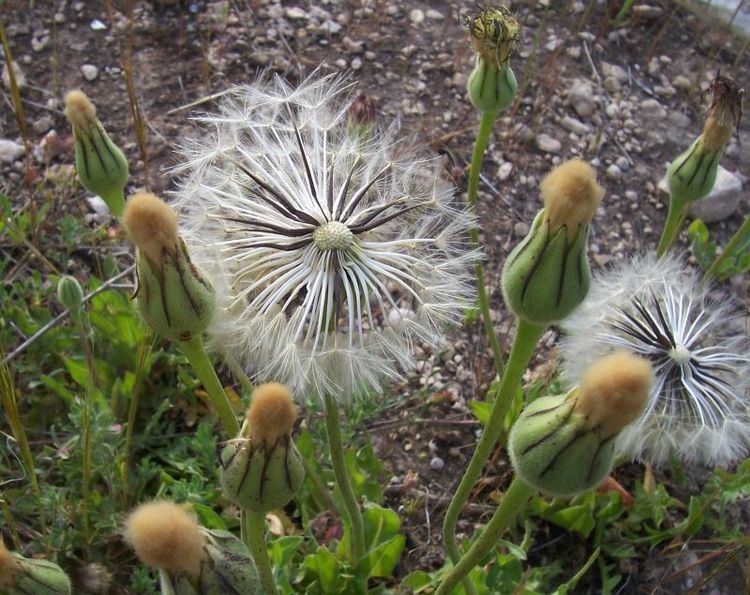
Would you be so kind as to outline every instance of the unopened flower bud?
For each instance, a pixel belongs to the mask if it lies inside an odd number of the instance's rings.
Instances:
[[[230,533],[222,531],[212,531],[198,525],[196,519],[183,508],[170,501],[156,501],[140,506],[130,515],[125,525],[125,538],[145,565],[159,569],[163,592],[178,595],[220,595],[228,592],[245,593],[261,593],[256,567],[246,546]]]
[[[221,453],[221,484],[225,495],[243,508],[255,512],[264,513],[283,506],[297,493],[304,479],[304,470],[301,457],[291,437],[291,431],[297,413],[289,390],[279,383],[267,383],[255,388],[247,415],[247,420],[239,437],[230,441]]]
[[[58,565],[43,559],[25,558],[17,554],[9,552],[0,537],[0,592],[10,595],[71,595],[71,586],[69,578]]]
[[[558,497],[573,495],[596,486],[610,473],[614,459],[615,437],[622,428],[636,419],[646,405],[654,376],[649,361],[626,352],[622,351],[602,358],[590,366],[585,372],[579,387],[564,395],[539,398],[526,406],[511,430],[508,446],[512,463],[517,474],[525,481],[546,494]]]
[[[67,94],[65,113],[72,125],[75,142],[76,168],[79,178],[84,186],[90,191],[104,199],[111,211],[119,218],[122,214],[125,206],[124,191],[128,176],[128,165],[124,154],[109,137],[96,115],[96,109],[84,93],[77,89]]]
[[[80,311],[83,301],[83,292],[79,283],[75,277],[67,275],[61,278],[58,283],[57,290],[58,298],[61,304],[70,311],[73,315],[77,315]]]
[[[475,66],[468,80],[467,91],[472,104],[482,112],[498,113],[512,104],[517,90],[517,81],[508,61],[515,51],[519,42],[520,28],[518,21],[505,7],[482,10],[479,14],[467,17],[466,23],[477,57]]]
[[[138,284],[135,295],[141,313],[150,327],[165,339],[187,341],[205,330],[213,317],[215,302],[215,290],[191,261],[186,246],[178,234],[176,213],[155,195],[140,192],[129,199],[123,217],[125,226],[137,248],[137,270]]]
[[[711,101],[702,133],[690,147],[670,164],[667,171],[667,179],[671,197],[681,205],[703,198],[710,192],[714,185],[721,156],[734,131],[739,129],[742,110],[742,98],[743,92],[731,78],[717,75],[710,87]]]
[[[590,282],[590,273],[586,251],[590,222],[597,209],[604,192],[597,182],[594,171],[589,164],[579,159],[573,159],[558,166],[547,175],[540,186],[545,208],[536,217],[526,238],[510,253],[503,268],[502,285],[506,303],[517,316],[536,324],[546,324],[564,319],[581,303],[587,294]]]

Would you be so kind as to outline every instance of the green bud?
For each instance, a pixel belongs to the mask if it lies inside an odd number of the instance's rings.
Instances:
[[[177,249],[171,254],[165,250],[159,263],[153,263],[145,253],[139,250],[137,256],[137,275],[138,285],[134,295],[139,309],[144,319],[154,331],[162,337],[169,340],[188,341],[204,332],[210,323],[213,316],[215,304],[215,293],[212,286],[191,262],[184,242],[179,238]]]
[[[83,302],[83,292],[79,283],[75,277],[67,275],[61,278],[58,283],[57,290],[58,298],[62,305],[68,309],[74,315],[78,314]]]
[[[291,437],[291,431],[297,412],[289,389],[278,383],[265,383],[254,389],[246,421],[239,437],[229,441],[222,451],[220,480],[225,495],[243,508],[255,512],[264,513],[285,506],[298,491],[304,479],[304,469],[301,456]]]
[[[513,71],[506,62],[495,66],[480,56],[476,59],[476,64],[467,82],[467,90],[470,101],[480,112],[498,113],[513,104],[518,85]]]
[[[527,405],[510,431],[508,450],[515,471],[522,479],[542,492],[555,497],[571,496],[599,485],[610,472],[614,461],[615,439],[620,430],[639,416],[647,402],[654,374],[649,362],[624,351],[601,358],[587,369],[579,387],[565,395],[542,397]]]
[[[7,590],[8,595],[71,595],[71,585],[69,577],[58,565],[46,560],[38,559],[24,558],[16,554],[12,554],[20,570],[14,575],[12,586]]]
[[[73,127],[77,173],[82,183],[88,190],[102,198],[117,217],[121,216],[125,207],[124,190],[129,174],[127,161],[123,153],[109,137],[101,123],[96,116],[96,109],[82,91],[72,91],[67,95],[65,112]]]

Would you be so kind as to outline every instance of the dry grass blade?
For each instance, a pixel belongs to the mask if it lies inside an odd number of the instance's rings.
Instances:
[[[26,125],[24,109],[22,104],[20,92],[13,63],[12,54],[6,33],[4,20],[0,19],[0,42],[3,48],[7,68],[10,90],[14,111],[19,128],[25,147],[28,158],[30,145]]]

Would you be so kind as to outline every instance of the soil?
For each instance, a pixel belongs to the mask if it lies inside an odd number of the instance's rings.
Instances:
[[[162,192],[172,188],[173,147],[193,128],[189,114],[211,107],[213,95],[234,84],[251,82],[265,69],[295,80],[319,67],[323,72],[353,70],[359,91],[374,100],[383,119],[401,118],[403,131],[447,155],[448,172],[463,192],[478,116],[465,97],[464,85],[473,61],[461,15],[469,3],[372,0],[273,3],[265,0],[114,2],[53,0],[6,2],[2,12],[13,54],[28,83],[23,93],[30,148],[46,143],[47,154],[5,165],[3,186],[17,207],[27,204],[34,192],[28,182],[51,165],[73,163],[69,129],[60,102],[68,89],[81,88],[92,98],[111,135],[125,151],[131,164],[132,186]],[[735,38],[725,27],[705,23],[666,0],[639,3],[621,27],[612,23],[620,2],[577,2],[544,0],[513,3],[523,27],[523,44],[512,64],[520,82],[520,103],[499,118],[484,165],[479,212],[495,328],[506,353],[512,338],[512,318],[503,307],[497,279],[506,254],[523,236],[540,205],[538,184],[550,167],[574,155],[594,163],[608,192],[594,225],[591,250],[594,268],[655,247],[667,211],[656,185],[666,166],[700,131],[703,112],[702,93],[719,69],[750,89],[746,40]],[[418,370],[394,390],[399,398],[365,429],[393,477],[387,486],[388,505],[402,510],[408,547],[396,573],[400,577],[415,569],[435,569],[443,563],[440,533],[443,511],[469,459],[479,426],[467,409],[467,401],[483,397],[495,374],[480,324],[454,333],[439,347],[420,346]],[[678,593],[693,588],[712,566],[697,546],[678,551],[642,552],[619,569],[628,577],[618,592]],[[485,521],[492,509],[492,493],[506,487],[511,471],[504,452],[497,452],[458,528],[464,534]],[[535,565],[562,556],[576,570],[589,554],[585,542],[550,525],[532,551]],[[740,563],[731,565],[699,592],[736,594],[745,590]],[[549,331],[526,379],[546,378],[554,371],[556,330]],[[730,171],[749,176],[750,143],[731,142],[721,164]],[[567,91],[577,77],[591,85],[592,114],[581,117],[570,104]],[[725,242],[750,208],[747,193],[735,214],[709,227],[720,243]],[[0,108],[0,138],[19,139],[20,134],[5,87]],[[145,148],[136,139],[126,82],[128,70],[145,126]],[[56,207],[49,216],[49,232],[64,212],[91,213],[79,195]],[[640,466],[621,467],[615,476],[628,489],[644,472]],[[727,284],[728,290],[748,303],[750,284],[746,275]],[[575,118],[587,129],[576,135],[560,124],[563,117]],[[594,577],[579,584],[580,592],[597,592],[601,587]],[[84,65],[96,66],[97,76],[88,81],[81,70]],[[747,510],[737,520],[747,526]],[[543,134],[560,143],[543,143]],[[54,129],[57,138],[42,140]],[[738,134],[747,138],[747,123]]]

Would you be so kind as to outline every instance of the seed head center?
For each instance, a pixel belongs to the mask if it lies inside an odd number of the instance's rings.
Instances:
[[[669,351],[669,355],[677,364],[681,366],[689,362],[691,358],[691,353],[685,346],[681,345],[677,345]]]
[[[335,250],[345,251],[351,248],[354,243],[354,235],[351,231],[345,224],[338,221],[330,221],[316,228],[313,233],[313,241],[316,247],[322,251]]]

